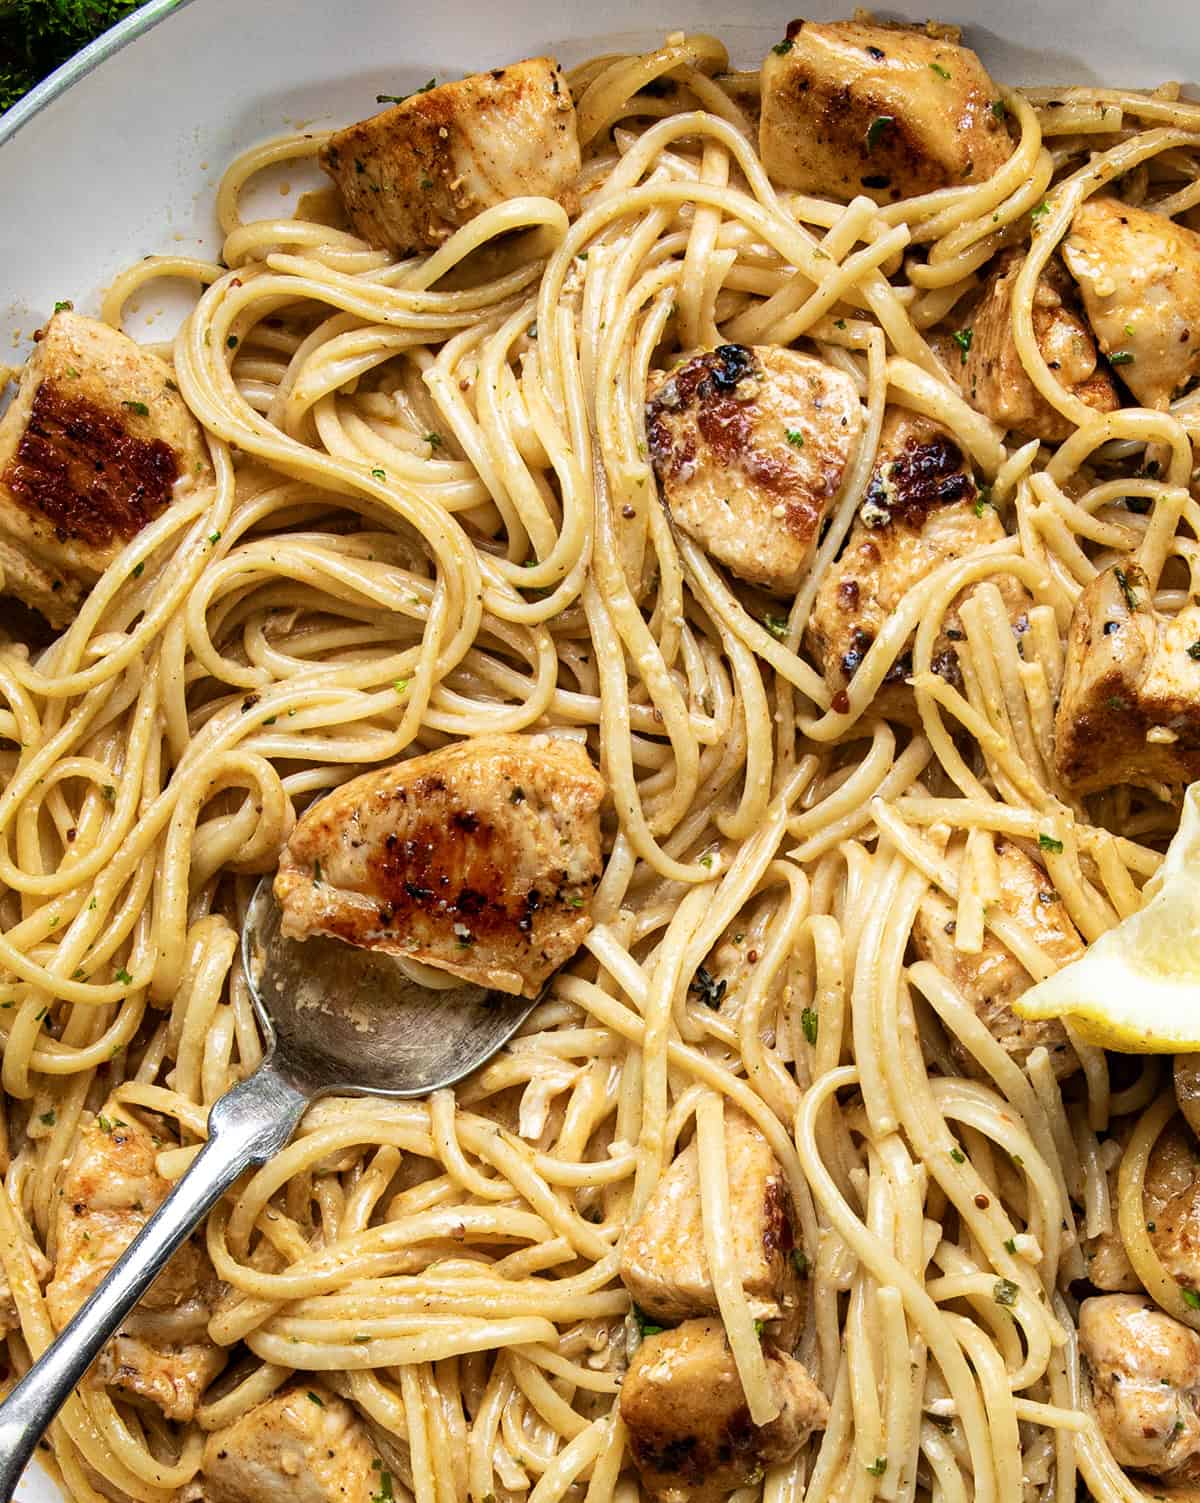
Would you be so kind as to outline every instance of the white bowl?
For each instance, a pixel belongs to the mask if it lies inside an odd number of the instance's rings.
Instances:
[[[150,252],[214,256],[219,244],[211,211],[218,174],[234,153],[259,140],[308,124],[351,120],[373,112],[376,93],[407,93],[434,75],[443,79],[549,50],[569,65],[594,52],[650,47],[677,26],[718,33],[739,65],[755,67],[794,11],[722,0],[689,0],[674,8],[633,0],[522,0],[517,6],[466,0],[419,7],[380,0],[154,0],[80,55],[0,119],[0,266],[8,285],[0,300],[0,362],[22,359],[29,336],[62,298],[94,311],[100,289],[125,265]],[[932,8],[941,19],[958,23],[995,76],[1005,83],[1098,83],[1148,86],[1171,78],[1194,83],[1200,71],[1200,7],[1165,0],[947,0],[946,6],[909,0],[880,14],[923,20]],[[171,306],[165,297],[135,311],[127,326],[137,337],[164,338]],[[18,1490],[19,1503],[60,1503],[59,1491],[36,1469]],[[301,183],[294,170],[263,190],[275,213]],[[815,0],[801,10],[810,19],[849,14],[855,4]]]

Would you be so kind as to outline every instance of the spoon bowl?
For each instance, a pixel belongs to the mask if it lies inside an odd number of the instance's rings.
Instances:
[[[38,1441],[76,1385],[169,1260],[243,1172],[264,1163],[288,1143],[309,1103],[328,1093],[414,1097],[457,1082],[490,1059],[516,1032],[537,1002],[465,983],[435,990],[415,983],[394,957],[318,936],[298,942],[283,935],[271,876],[260,881],[248,907],[241,938],[245,974],[267,1047],[261,1066],[212,1105],[206,1143],[189,1168],[72,1319],[0,1405],[0,1503],[8,1503]]]
[[[459,1081],[486,1061],[512,1037],[537,1003],[467,982],[434,991],[412,980],[393,955],[353,947],[321,935],[298,942],[281,934],[281,915],[268,878],[258,884],[248,908],[242,938],[244,968],[262,1028],[274,1047],[273,1067],[312,1098],[322,1094],[376,1094],[394,1098],[416,1097]]]

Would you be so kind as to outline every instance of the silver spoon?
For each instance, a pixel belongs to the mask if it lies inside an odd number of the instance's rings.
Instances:
[[[8,1503],[41,1436],[103,1348],[176,1251],[246,1169],[264,1163],[288,1144],[308,1104],[324,1094],[370,1094],[394,1098],[413,1098],[458,1081],[484,1063],[511,1038],[536,1003],[467,983],[437,993],[414,984],[392,958],[319,937],[300,942],[283,938],[270,878],[262,879],[249,905],[242,935],[244,967],[268,1048],[261,1066],[212,1105],[206,1143],[184,1175],[68,1325],[0,1405],[0,1503]]]

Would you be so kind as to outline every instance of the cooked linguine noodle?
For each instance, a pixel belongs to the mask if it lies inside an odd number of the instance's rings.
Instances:
[[[380,1451],[392,1495],[425,1503],[635,1499],[617,1398],[640,1329],[616,1270],[622,1236],[683,1144],[698,1138],[705,1243],[730,1348],[755,1421],[773,1412],[752,1313],[734,1268],[722,1125],[735,1107],[762,1130],[790,1185],[809,1298],[797,1352],[830,1402],[828,1427],[738,1499],[1074,1503],[1078,1479],[1103,1503],[1142,1497],[1101,1439],[1081,1369],[1072,1283],[1085,1275],[1082,1239],[1120,1230],[1140,1283],[1194,1331],[1200,1319],[1148,1242],[1140,1193],[1149,1153],[1175,1106],[1156,1059],[1123,1063],[1074,1038],[1082,1070],[1059,1083],[1045,1048],[1014,1062],[946,972],[908,947],[917,908],[931,888],[945,895],[965,933],[1000,939],[1036,980],[1058,964],[996,902],[995,838],[1035,855],[1085,942],[1136,909],[1178,819],[1178,790],[1119,788],[1077,801],[1053,773],[1052,724],[1073,603],[1098,570],[1131,551],[1165,612],[1196,590],[1200,507],[1190,489],[1200,403],[1094,412],[1059,383],[1032,334],[1036,279],[1084,199],[1109,184],[1185,219],[1200,202],[1200,106],[1163,90],[1004,91],[1015,149],[993,177],[880,206],[862,196],[845,205],[774,188],[756,154],[757,73],[733,73],[717,39],[678,34],[644,57],[597,57],[568,74],[585,155],[578,216],[546,198],[516,198],[479,215],[432,254],[398,262],[347,230],[329,190],[306,197],[296,218],[243,220],[242,193],[266,167],[314,159],[328,136],[306,132],[249,151],[220,186],[221,262],[151,255],[117,278],[101,305],[109,324],[160,278],[189,278],[204,288],[169,352],[179,390],[207,434],[216,480],[186,491],[122,551],[52,646],[0,650],[0,968],[3,972],[0,1257],[19,1320],[6,1345],[14,1377],[53,1339],[34,1247],[49,1258],[62,1169],[87,1115],[111,1098],[164,1133],[159,1171],[177,1179],[204,1138],[207,1108],[262,1057],[237,946],[241,913],[309,799],[355,773],[451,739],[547,727],[585,741],[612,793],[594,929],[512,1046],[459,1089],[409,1103],[327,1098],[309,1111],[293,1144],[211,1214],[206,1245],[224,1290],[208,1330],[232,1357],[190,1424],[173,1424],[89,1379],[49,1432],[54,1461],[72,1498],[168,1503],[196,1474],[205,1435],[306,1373],[354,1403]],[[661,508],[643,431],[646,379],[685,351],[731,342],[801,346],[851,378],[864,406],[864,433],[789,614],[717,567]],[[954,435],[1004,523],[1004,540],[936,568],[908,592],[840,697],[801,644],[819,584],[864,500],[886,402],[927,415]],[[968,405],[936,347],[985,262],[1010,245],[1028,251],[1012,308],[1020,362],[1073,432],[1056,447],[1006,434]],[[919,729],[880,717],[876,697],[913,631],[911,679]],[[939,625],[960,596],[959,683],[933,670]],[[1009,577],[1032,597],[1020,653],[996,583]],[[1131,1131],[1114,1203],[1107,1172]]]

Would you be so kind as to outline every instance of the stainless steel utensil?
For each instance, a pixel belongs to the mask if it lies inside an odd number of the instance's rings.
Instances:
[[[284,938],[269,876],[261,881],[248,908],[242,936],[244,962],[256,1011],[268,1044],[262,1066],[217,1101],[210,1111],[207,1142],[188,1170],[66,1328],[0,1405],[0,1500],[7,1503],[42,1434],[104,1346],[179,1247],[247,1167],[261,1165],[287,1145],[309,1103],[325,1094],[373,1094],[390,1098],[412,1098],[456,1082],[484,1063],[513,1036],[535,1003],[468,984],[434,992],[414,984],[392,958],[319,937],[300,942]]]

